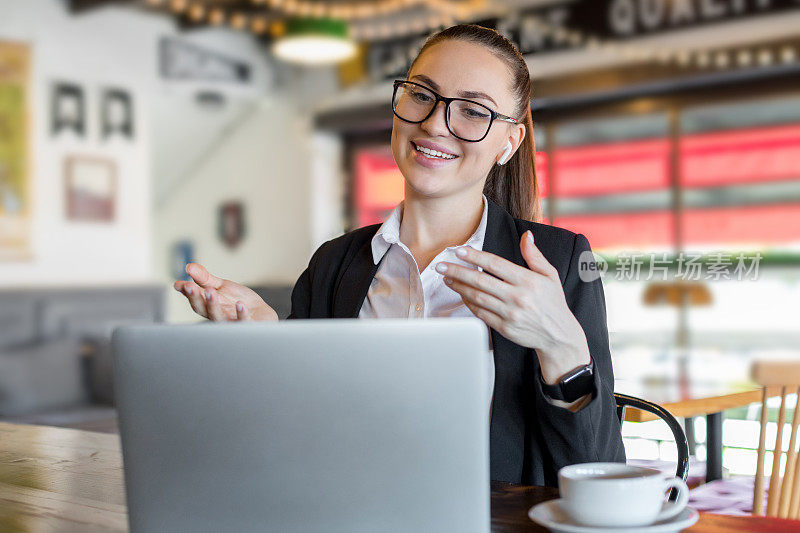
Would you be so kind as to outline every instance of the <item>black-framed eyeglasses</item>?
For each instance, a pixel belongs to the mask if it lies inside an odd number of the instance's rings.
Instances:
[[[519,120],[509,116],[501,114],[486,106],[475,101],[459,98],[453,98],[443,97],[431,89],[423,85],[405,80],[395,80],[393,86],[392,108],[395,115],[403,121],[411,123],[421,123],[428,119],[434,112],[440,100],[445,103],[445,109],[446,125],[451,134],[460,139],[469,142],[477,142],[483,140],[488,133],[492,124],[496,120],[501,120],[514,124],[518,124]]]

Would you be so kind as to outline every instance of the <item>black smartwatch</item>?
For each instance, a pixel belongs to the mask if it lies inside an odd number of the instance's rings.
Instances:
[[[545,383],[542,377],[541,372],[539,377],[543,392],[552,399],[568,402],[573,402],[586,395],[594,392],[594,364],[592,359],[589,364],[581,366],[570,372],[560,379],[558,383],[552,385]]]

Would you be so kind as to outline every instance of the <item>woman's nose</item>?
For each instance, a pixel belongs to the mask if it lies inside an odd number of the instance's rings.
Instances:
[[[436,106],[431,115],[419,125],[425,130],[425,131],[432,135],[448,135],[449,131],[446,124],[446,118],[447,106],[445,102],[441,101],[436,103]]]

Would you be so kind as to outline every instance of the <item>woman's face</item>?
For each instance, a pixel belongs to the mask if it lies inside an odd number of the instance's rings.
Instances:
[[[394,116],[391,143],[394,158],[406,182],[406,192],[428,197],[442,197],[474,188],[482,191],[485,180],[491,168],[501,157],[509,140],[514,154],[524,137],[525,125],[516,125],[496,119],[485,138],[478,142],[463,141],[452,135],[446,127],[444,102],[439,102],[432,115],[420,123],[408,123]],[[425,86],[445,97],[463,97],[480,103],[499,113],[517,118],[514,113],[516,103],[511,90],[511,74],[503,61],[479,45],[462,41],[448,40],[430,47],[419,57],[408,75],[408,80]],[[416,149],[416,142],[427,142],[441,146],[440,151],[455,155],[454,159],[428,159]],[[482,92],[490,98],[460,96],[462,91]]]

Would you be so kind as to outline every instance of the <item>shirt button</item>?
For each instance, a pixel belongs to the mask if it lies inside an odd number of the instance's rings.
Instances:
[[[418,303],[416,306],[416,310],[419,311],[420,311],[421,307]]]

